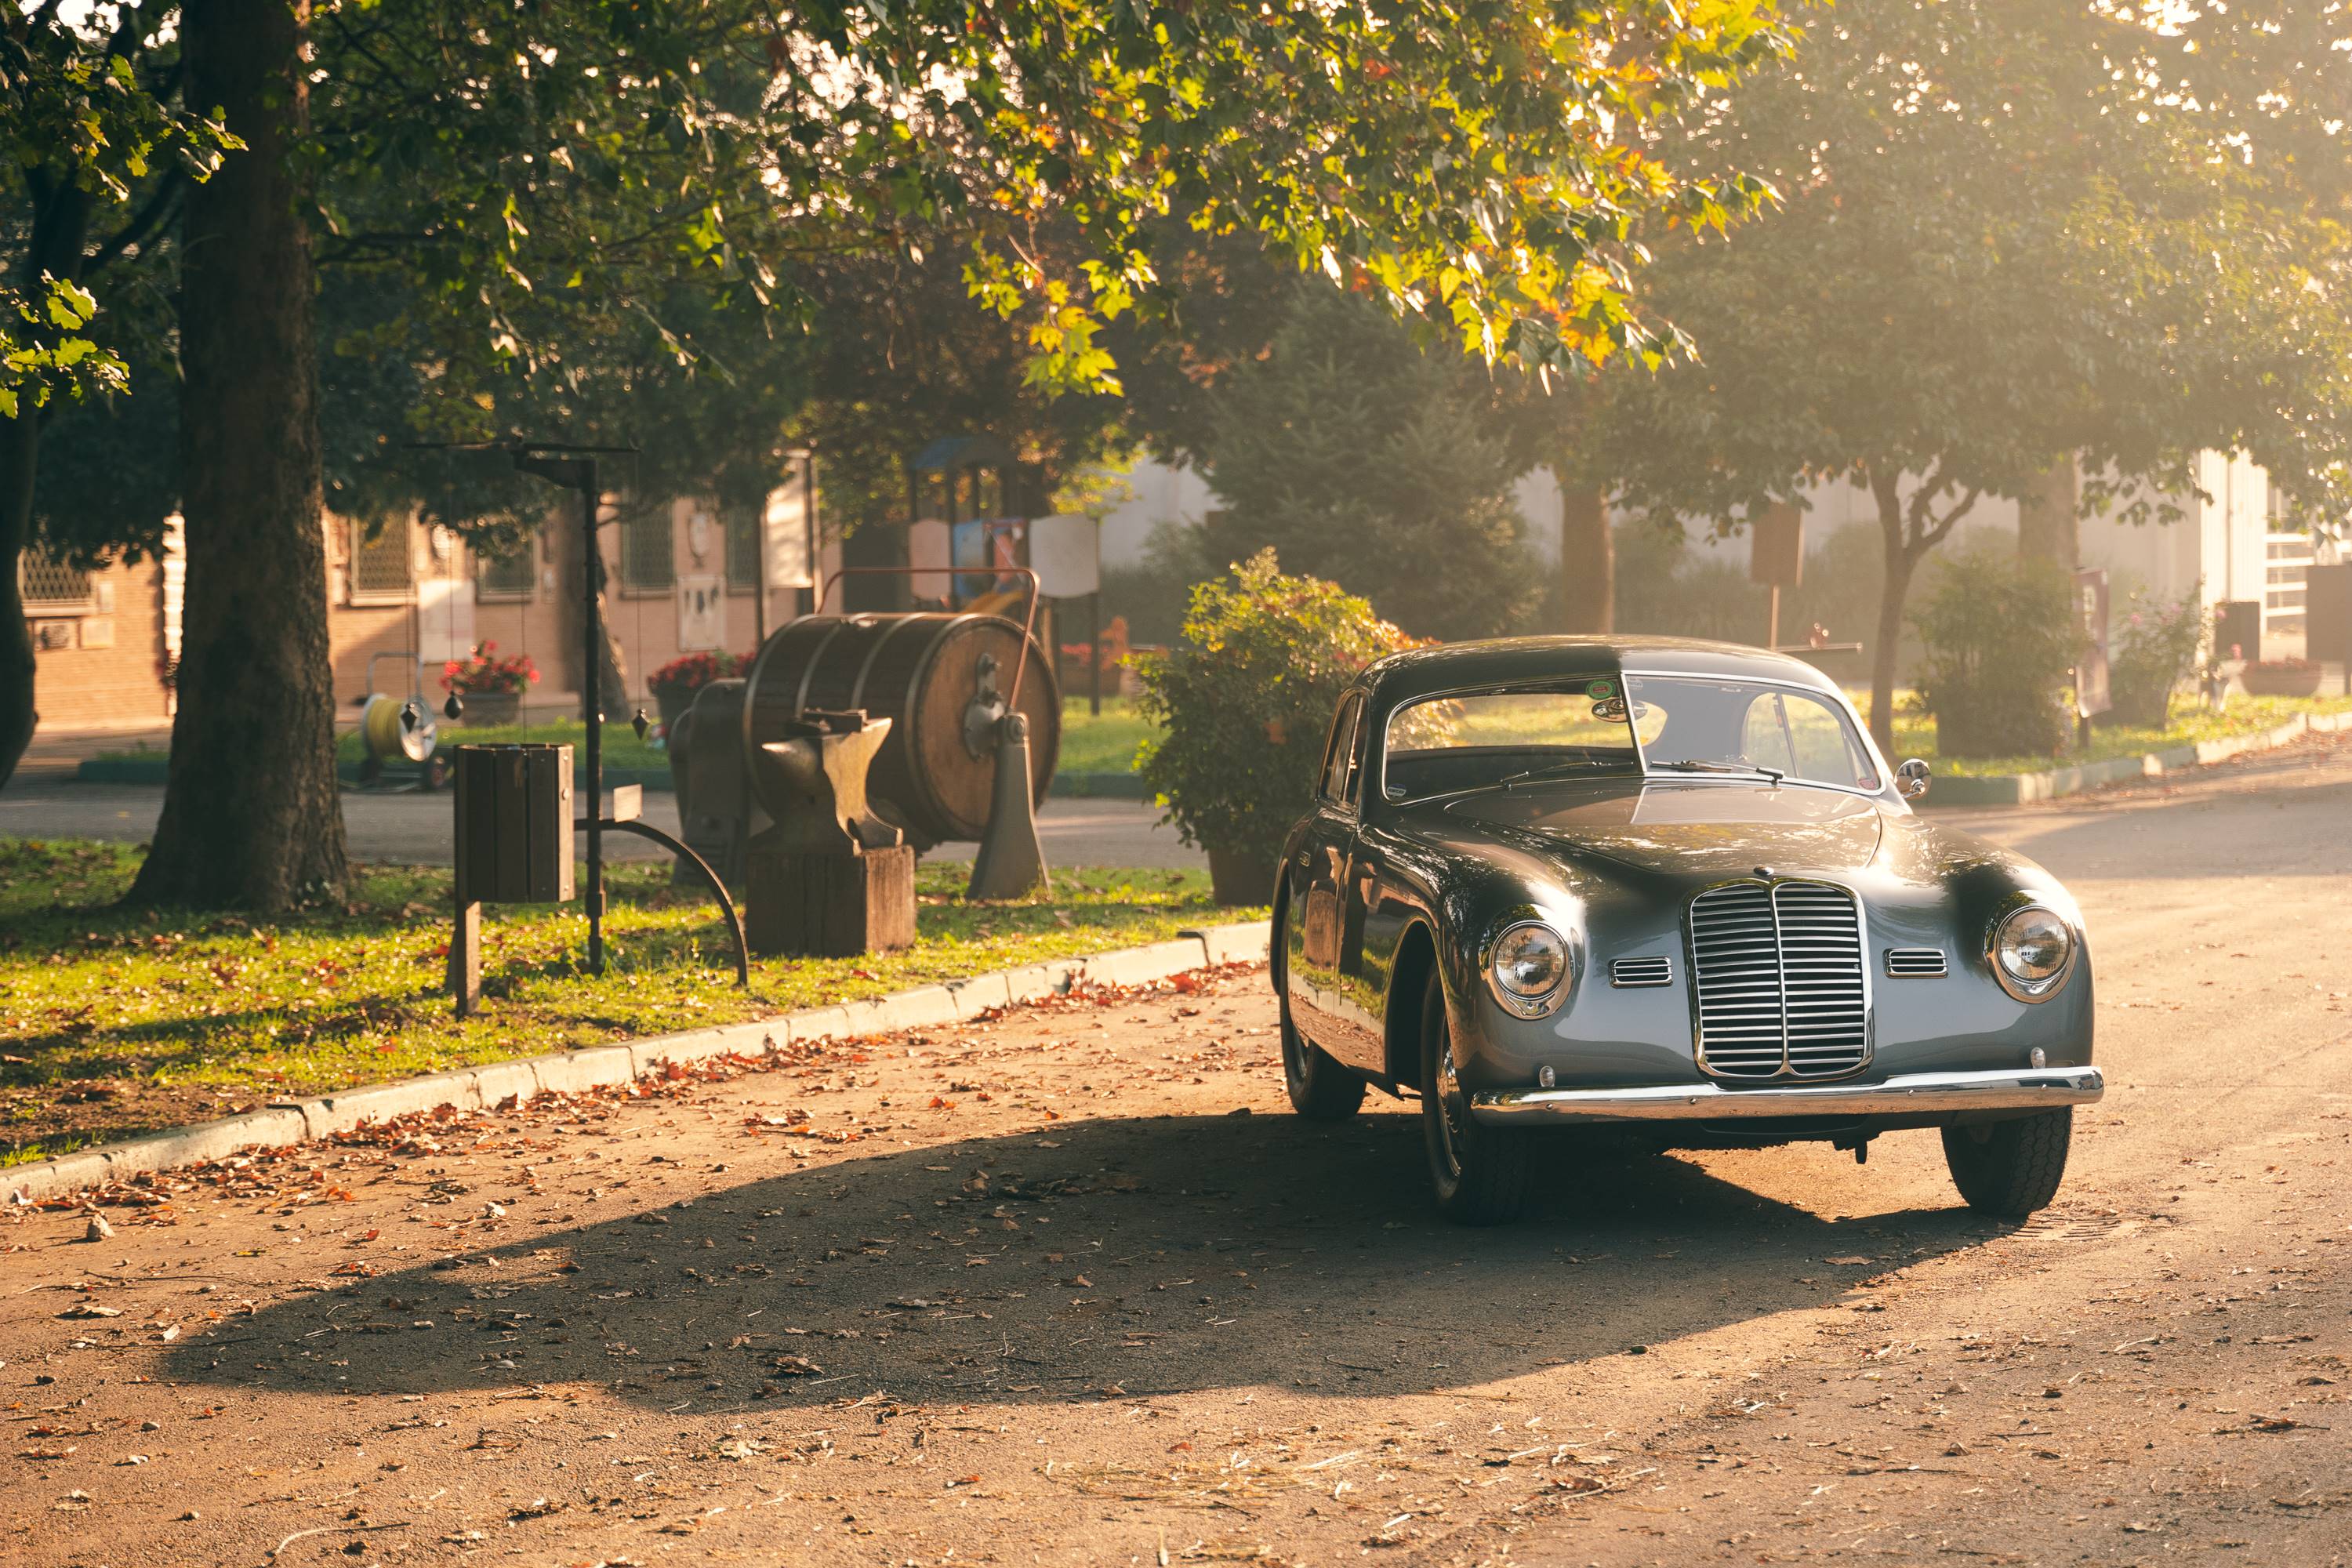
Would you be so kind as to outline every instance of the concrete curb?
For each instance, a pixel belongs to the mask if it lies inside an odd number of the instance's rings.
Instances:
[[[2352,729],[2352,713],[2298,716],[2271,730],[2168,749],[2159,752],[2034,773],[1937,779],[1925,804],[1929,806],[2019,805],[2080,793],[2132,778],[2161,776],[2218,763],[2230,757],[2284,746],[2309,732],[2334,732]]]
[[[509,1100],[628,1083],[660,1072],[665,1064],[687,1065],[729,1055],[755,1056],[772,1045],[857,1037],[956,1023],[981,1016],[992,1009],[1067,993],[1080,984],[1132,985],[1214,965],[1264,959],[1270,938],[1270,922],[1255,921],[1188,931],[1173,941],[1077,958],[1063,959],[759,1020],[482,1066],[268,1105],[260,1110],[0,1171],[8,1204],[26,1205],[134,1175],[232,1155],[244,1150],[288,1146],[404,1114],[442,1108],[492,1109]]]

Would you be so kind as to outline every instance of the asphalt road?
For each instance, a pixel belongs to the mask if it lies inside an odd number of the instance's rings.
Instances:
[[[1412,1116],[1384,1103],[1337,1130],[1284,1113],[1263,974],[1012,1013],[987,1024],[886,1039],[630,1100],[538,1107],[199,1175],[158,1209],[109,1209],[117,1234],[87,1242],[79,1214],[13,1215],[0,1236],[0,1398],[17,1425],[0,1463],[0,1555],[32,1563],[1164,1562],[1655,1563],[1841,1561],[2323,1563],[2352,1555],[2352,1063],[2346,888],[2352,758],[2333,748],[2263,769],[1982,821],[2063,875],[2087,910],[2111,1094],[2083,1115],[2059,1207],[2020,1227],[1958,1208],[1932,1132],[1881,1138],[1865,1167],[1822,1148],[1627,1159],[1563,1151],[1549,1205],[1507,1230],[1449,1230],[1429,1212]]]
[[[0,793],[0,837],[89,837],[136,841],[150,838],[162,805],[161,785],[87,784],[59,773],[22,776]],[[1182,845],[1171,828],[1157,826],[1158,808],[1132,801],[1053,797],[1039,811],[1039,833],[1049,866],[1205,867],[1205,856]],[[403,864],[447,864],[452,857],[452,798],[448,794],[381,793],[346,788],[341,797],[350,853],[364,861]],[[675,796],[666,792],[648,791],[644,795],[646,821],[674,835],[678,829]],[[614,858],[647,858],[662,852],[646,841],[625,837],[614,841]],[[949,843],[932,852],[939,858],[970,860],[974,846]]]

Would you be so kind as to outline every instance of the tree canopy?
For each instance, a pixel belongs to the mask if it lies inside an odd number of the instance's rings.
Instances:
[[[2199,448],[2250,448],[2295,485],[2324,470],[2346,419],[2347,356],[2321,235],[2228,152],[2229,125],[2155,88],[2140,63],[2161,37],[2105,5],[2027,0],[1853,0],[1818,20],[1790,64],[1747,84],[1708,127],[1693,156],[1735,162],[1775,181],[1786,205],[1721,243],[1692,237],[1663,246],[1654,275],[1657,307],[1694,335],[1704,358],[1650,375],[1608,374],[1587,436],[1627,500],[1662,513],[1708,517],[1726,531],[1817,481],[1851,479],[1874,498],[1885,550],[1886,588],[1874,651],[1873,728],[1885,741],[1904,596],[1916,564],[1988,496],[2015,496],[2072,453],[2113,492],[2136,483],[2185,489]]]

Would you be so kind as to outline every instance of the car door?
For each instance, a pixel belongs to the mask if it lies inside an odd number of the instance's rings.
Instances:
[[[1318,775],[1314,811],[1285,870],[1291,914],[1286,923],[1286,980],[1295,1024],[1309,1040],[1336,1055],[1339,1048],[1338,988],[1345,914],[1345,885],[1356,820],[1349,788],[1359,753],[1363,697],[1351,692],[1336,712]]]

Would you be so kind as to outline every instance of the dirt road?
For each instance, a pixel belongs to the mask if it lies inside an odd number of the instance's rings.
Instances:
[[[1538,1219],[1496,1233],[1444,1229],[1424,1200],[1412,1118],[1389,1104],[1335,1131],[1284,1114],[1263,972],[1011,1014],[985,1026],[874,1042],[626,1100],[544,1104],[205,1174],[155,1206],[108,1208],[114,1235],[87,1241],[80,1213],[12,1215],[0,1279],[0,1561],[91,1564],[453,1563],[1080,1563],[1214,1561],[1585,1563],[1879,1561],[2320,1563],[2352,1556],[2352,965],[2345,902],[2352,757],[2329,748],[2265,769],[1985,821],[2066,877],[2090,917],[2111,1095],[2083,1116],[2061,1207],[2021,1229],[1958,1209],[1930,1132],[1882,1138],[1866,1166],[1817,1148],[1618,1162],[1561,1157],[1555,1201]]]

